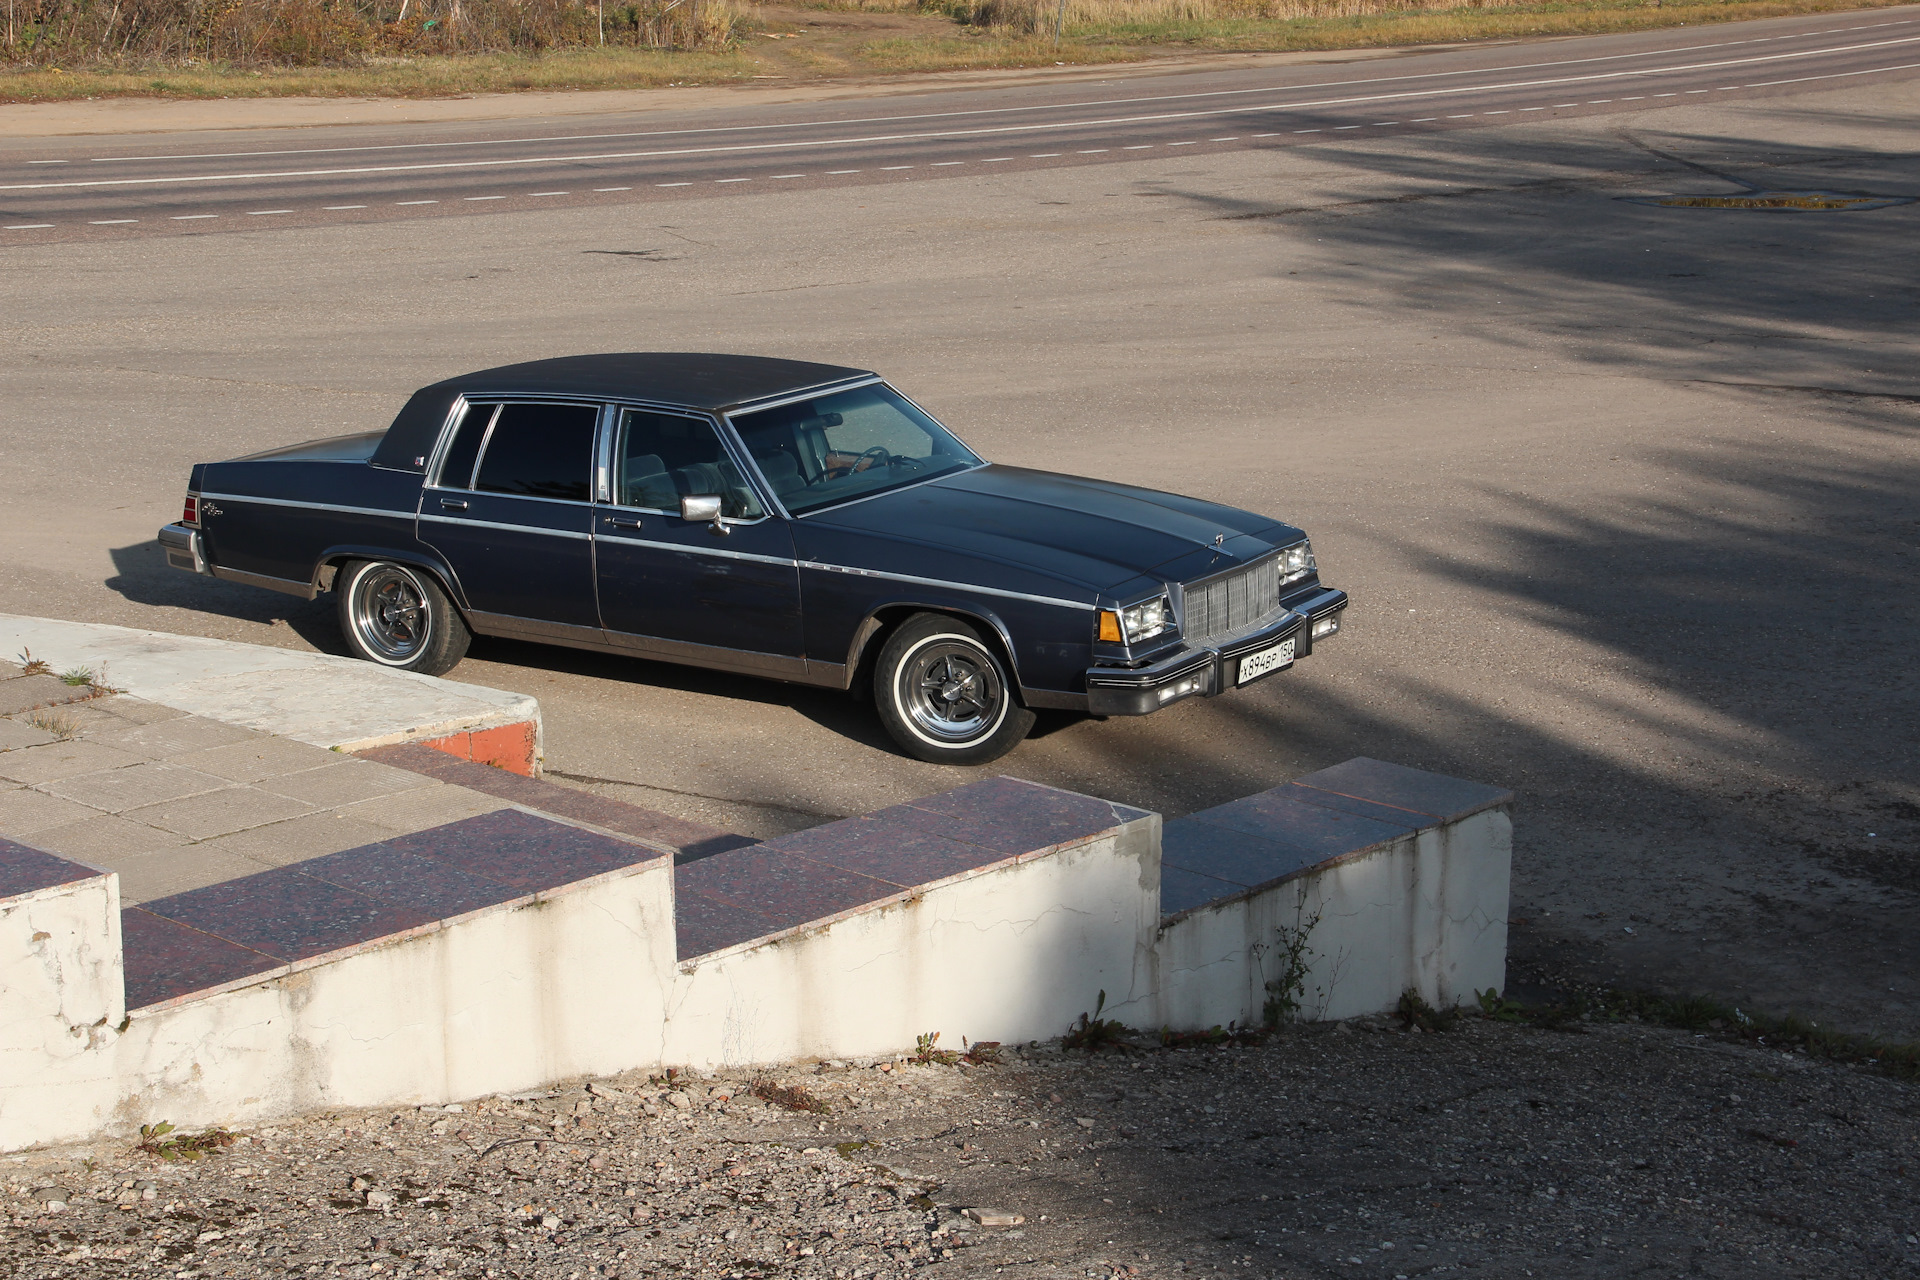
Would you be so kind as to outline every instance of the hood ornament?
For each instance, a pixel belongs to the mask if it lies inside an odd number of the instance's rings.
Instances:
[[[1223,547],[1226,535],[1224,532],[1216,533],[1213,542],[1213,547],[1218,548]]]

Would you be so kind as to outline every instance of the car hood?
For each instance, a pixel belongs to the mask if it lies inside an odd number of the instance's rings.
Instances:
[[[1304,535],[1297,529],[1261,515],[1205,501],[1110,482],[999,465],[990,465],[862,502],[809,515],[797,525],[917,543],[945,554],[995,561],[1105,593],[1123,590],[1140,578],[1189,580],[1257,558]]]

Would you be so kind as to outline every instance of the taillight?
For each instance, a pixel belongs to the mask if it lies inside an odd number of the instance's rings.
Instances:
[[[182,519],[182,523],[189,525],[198,525],[198,495],[190,493],[185,496]]]

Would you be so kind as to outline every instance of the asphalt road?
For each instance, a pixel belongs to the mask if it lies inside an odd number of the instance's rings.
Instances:
[[[1664,99],[1506,91],[1457,106],[1483,114],[1438,132],[1409,111],[1359,111],[1404,124],[1237,142],[1204,142],[1249,128],[1152,123],[1151,149],[876,175],[461,204],[471,215],[373,217],[372,200],[350,200],[341,174],[302,200],[370,204],[362,222],[290,215],[64,230],[104,195],[0,246],[0,608],[286,645],[338,649],[326,601],[273,595],[165,570],[152,532],[176,513],[189,462],[379,426],[414,387],[457,370],[592,349],[748,350],[881,368],[989,458],[1170,488],[1290,518],[1312,532],[1326,578],[1354,593],[1352,625],[1285,677],[1138,721],[1056,717],[994,769],[1180,815],[1361,754],[1512,785],[1518,792],[1516,977],[1554,981],[1570,973],[1696,989],[1888,1031],[1920,1034],[1918,204],[1804,213],[1658,206],[1635,199],[1734,194],[1755,188],[1920,196],[1920,78],[1911,69],[1761,88],[1738,85],[1907,60],[1816,57]],[[970,778],[895,754],[865,707],[828,693],[606,657],[484,642],[455,677],[536,694],[548,713],[548,765],[582,786],[759,834],[873,809]],[[1520,66],[1714,43],[1714,59],[1865,43],[1917,28],[1915,10],[1295,66],[1264,85]],[[4,147],[10,181],[24,173],[211,173],[207,161],[92,157],[286,149],[285,136],[111,137]],[[995,107],[1213,90],[1232,78],[1150,76],[1015,89]],[[715,112],[714,127],[825,119],[828,107]],[[920,111],[909,94],[836,105],[837,122]],[[516,137],[508,123],[410,130],[410,142]],[[523,134],[621,132],[623,122],[550,122]],[[315,142],[385,145],[381,135],[314,129]]]
[[[875,183],[922,181],[1000,165],[1015,171],[1141,160],[1147,153],[1303,146],[1342,133],[1417,135],[1504,124],[1535,115],[1554,119],[1655,111],[1693,97],[1749,99],[1793,95],[1855,81],[1874,85],[1920,72],[1920,19],[1905,12],[1881,12],[1579,40],[1457,48],[1330,70],[1314,64],[902,96],[866,101],[598,117],[558,132],[550,124],[281,130],[218,138],[90,139],[53,147],[34,139],[0,151],[0,238],[30,242],[220,232],[254,225],[314,226],[555,207],[615,208],[636,203],[710,198],[717,188],[847,191]]]

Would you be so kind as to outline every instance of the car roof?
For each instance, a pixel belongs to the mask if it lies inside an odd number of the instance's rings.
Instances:
[[[867,370],[765,356],[688,352],[634,352],[577,355],[506,365],[463,374],[422,388],[404,405],[372,459],[375,466],[418,471],[459,396],[567,395],[597,398],[634,398],[709,411],[723,411],[740,405],[874,375]]]
[[[867,370],[764,356],[708,353],[638,352],[579,355],[507,365],[461,375],[435,385],[464,392],[569,394],[638,398],[712,411],[854,378],[872,376]]]

